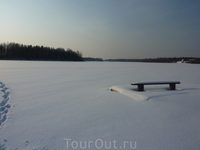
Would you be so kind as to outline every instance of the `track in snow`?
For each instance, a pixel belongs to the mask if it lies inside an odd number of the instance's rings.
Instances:
[[[7,118],[7,114],[9,110],[10,106],[11,107],[8,103],[10,91],[9,93],[8,89],[3,82],[0,82],[0,97],[1,95],[0,102],[0,126],[5,122]]]

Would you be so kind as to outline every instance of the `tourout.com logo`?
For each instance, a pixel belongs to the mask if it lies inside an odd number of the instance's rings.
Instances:
[[[69,149],[75,149],[75,150],[77,149],[81,150],[90,149],[94,150],[95,149],[101,150],[102,148],[102,150],[107,149],[107,150],[112,149],[123,149],[121,150],[130,149],[136,149],[137,147],[137,142],[135,141],[126,141],[118,142],[118,141],[114,139],[115,140],[108,141],[101,139],[100,138],[95,140],[83,141],[72,140],[71,138],[64,138],[64,140],[66,143],[66,150]]]

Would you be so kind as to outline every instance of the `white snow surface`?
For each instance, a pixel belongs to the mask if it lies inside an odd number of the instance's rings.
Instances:
[[[0,150],[45,150],[102,149],[117,149],[158,150],[200,150],[200,65],[169,63],[164,64],[160,63],[107,62],[64,62],[22,61],[0,61]],[[182,83],[177,85],[177,90],[173,91],[168,91],[168,85],[145,85],[145,92],[137,92],[137,86],[132,86],[131,83],[138,82],[147,82],[149,81],[179,81]],[[111,88],[119,91],[117,92],[111,92]]]

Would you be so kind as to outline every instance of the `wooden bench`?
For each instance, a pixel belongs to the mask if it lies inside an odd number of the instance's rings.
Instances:
[[[169,90],[176,90],[176,84],[180,84],[180,82],[178,81],[158,81],[154,82],[143,82],[133,83],[130,85],[137,85],[138,87],[138,91],[144,91],[144,85],[156,85],[165,84],[169,84]]]

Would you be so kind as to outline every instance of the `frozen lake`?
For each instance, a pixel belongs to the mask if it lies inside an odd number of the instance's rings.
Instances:
[[[200,108],[200,81],[199,77],[200,71],[200,65],[191,64],[159,63],[108,62],[54,62],[32,61],[0,61],[0,150],[44,150],[103,149],[127,149],[150,150],[173,150],[183,149],[200,150]],[[182,83],[177,85],[177,90],[173,91],[167,90],[168,85],[150,85],[145,86],[145,92],[136,92],[137,87],[130,84],[134,82],[145,82],[147,81],[179,81]],[[110,91],[111,86],[118,89],[120,93]]]

